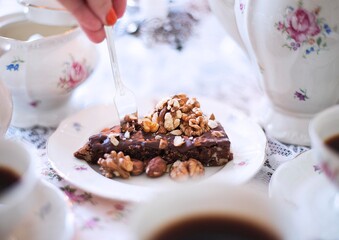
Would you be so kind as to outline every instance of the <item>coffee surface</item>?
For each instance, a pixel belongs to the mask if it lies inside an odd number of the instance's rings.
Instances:
[[[207,216],[202,216],[180,220],[169,225],[158,232],[151,240],[222,240],[228,240],[226,239],[235,240],[277,240],[282,239],[274,231],[269,229],[249,220],[227,216],[223,216],[205,215]]]
[[[329,138],[325,141],[325,144],[337,153],[339,154],[339,134],[337,134]]]
[[[0,166],[0,194],[13,185],[19,181],[19,175],[12,170],[6,167],[4,167]]]

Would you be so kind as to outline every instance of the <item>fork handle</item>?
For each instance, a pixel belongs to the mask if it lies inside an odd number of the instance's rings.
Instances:
[[[114,39],[113,26],[106,26],[105,24],[104,28],[106,36],[106,40],[108,48],[110,58],[110,62],[114,80],[116,88],[116,90],[121,92],[123,89],[123,84],[121,80],[121,76],[120,74],[119,67],[116,54],[115,44]]]

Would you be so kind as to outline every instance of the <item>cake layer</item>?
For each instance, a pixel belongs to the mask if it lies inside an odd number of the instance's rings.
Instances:
[[[180,136],[176,136],[170,133],[163,134],[159,133],[146,133],[140,129],[134,132],[130,133],[130,137],[126,138],[126,134],[121,132],[119,126],[111,128],[109,132],[107,131],[91,136],[85,146],[74,153],[74,156],[92,163],[97,163],[98,159],[103,157],[105,153],[109,153],[113,150],[117,152],[122,151],[125,155],[129,155],[131,158],[146,161],[158,156],[162,158],[169,164],[178,160],[185,161],[191,158],[198,160],[205,166],[218,166],[225,165],[228,161],[232,160],[233,156],[230,150],[230,141],[222,126],[218,122],[218,126],[196,137]]]

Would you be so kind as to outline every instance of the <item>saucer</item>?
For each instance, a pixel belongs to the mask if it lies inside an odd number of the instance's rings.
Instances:
[[[291,211],[291,214],[294,214],[303,239],[338,239],[339,233],[339,211],[335,212],[333,208],[334,201],[336,194],[336,190],[334,186],[326,177],[322,172],[313,156],[313,149],[301,154],[294,159],[282,165],[276,170],[271,179],[269,186],[269,196],[277,200],[281,200]]]
[[[29,111],[14,111],[11,123],[12,126],[23,128],[31,127],[35,125],[39,125],[53,127],[57,127],[60,122],[66,117],[73,113],[82,109],[85,107],[81,100],[77,95],[73,95],[66,103],[57,108],[43,110],[39,111],[32,109]]]
[[[277,169],[272,176],[269,185],[269,193],[270,197],[277,198],[282,200],[286,203],[292,206],[296,207],[296,203],[297,201],[296,197],[300,188],[306,182],[315,177],[319,176],[320,170],[318,170],[317,163],[312,154],[313,149],[303,153],[302,153],[292,160],[281,165]]]
[[[335,198],[339,196],[333,184],[323,174],[319,176],[311,179],[300,190],[297,200],[297,204],[300,206],[297,212],[297,219],[301,219],[298,222],[302,231],[302,235],[304,239],[310,239],[339,240],[339,208],[334,209]]]
[[[74,230],[73,217],[67,197],[56,187],[44,180],[39,181],[35,190],[35,194],[36,202],[34,206],[32,206],[31,210],[16,229],[12,235],[8,240],[47,240],[45,239],[54,240],[70,240],[73,236]]]

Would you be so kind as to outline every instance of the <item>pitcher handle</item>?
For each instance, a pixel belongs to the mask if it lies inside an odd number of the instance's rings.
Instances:
[[[235,0],[208,0],[211,9],[214,13],[226,31],[235,42],[237,42],[244,52],[247,53],[247,51],[239,32],[237,24],[236,19],[234,8]]]

